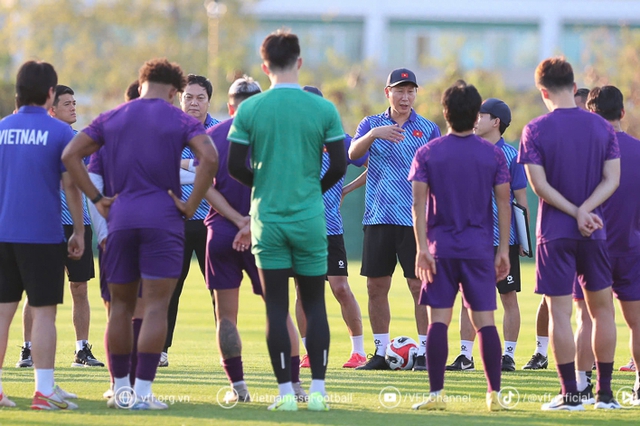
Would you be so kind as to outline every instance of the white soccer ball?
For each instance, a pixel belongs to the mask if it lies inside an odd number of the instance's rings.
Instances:
[[[410,337],[404,336],[393,338],[387,346],[385,353],[385,360],[391,370],[409,370],[413,368],[418,351],[418,343]]]

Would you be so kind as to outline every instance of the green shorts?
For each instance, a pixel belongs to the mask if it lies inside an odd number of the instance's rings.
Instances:
[[[257,266],[261,269],[287,269],[292,268],[296,274],[306,276],[324,276],[327,272],[328,245],[326,234],[326,225],[324,213],[309,219],[293,222],[265,222],[252,218],[251,228],[252,232],[252,252],[255,256]]]

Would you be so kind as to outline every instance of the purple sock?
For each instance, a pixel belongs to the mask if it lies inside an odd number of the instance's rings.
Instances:
[[[613,368],[613,362],[609,363],[598,362],[596,363],[597,373],[597,392],[609,395],[612,394],[611,384]]]
[[[223,367],[230,382],[235,383],[244,380],[243,375],[243,369],[242,358],[243,357],[239,356],[224,360],[223,361]]]
[[[109,347],[108,342],[108,321],[105,329],[104,338],[105,357],[107,368],[109,372],[110,376],[110,383],[113,384],[114,382],[114,377],[112,369],[111,362]]]
[[[300,382],[300,359],[299,355],[297,356],[292,356],[291,359],[291,379],[292,383],[296,383]]]
[[[557,364],[557,369],[561,384],[563,394],[571,393],[573,394],[577,393],[577,383],[575,371],[575,364],[572,360],[572,362],[560,365],[561,364]]]
[[[137,348],[138,344],[138,340],[140,333],[142,322],[142,318],[132,318],[133,330],[133,343],[131,357],[131,364],[129,374],[130,382],[133,387],[134,384],[137,370],[138,358],[137,354],[138,352]]]
[[[129,373],[130,361],[130,354],[117,354],[109,353],[112,372],[114,378],[122,378],[126,377]]]
[[[138,360],[136,372],[136,378],[142,380],[153,381],[155,377],[159,362],[160,358],[160,353],[146,353],[140,352],[137,354]]]
[[[480,351],[484,366],[485,375],[488,385],[488,392],[500,392],[501,374],[501,356],[502,350],[499,336],[495,326],[486,326],[477,331]]]
[[[429,325],[427,343],[426,348],[427,360],[429,375],[430,391],[434,392],[442,390],[444,386],[444,378],[446,362],[448,354],[448,326],[443,323],[436,322]]]

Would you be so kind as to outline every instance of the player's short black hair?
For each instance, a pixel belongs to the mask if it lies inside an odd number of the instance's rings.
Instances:
[[[482,103],[482,99],[476,88],[472,85],[468,85],[464,80],[459,80],[446,90],[443,95],[441,101],[444,111],[445,118],[450,127],[457,132],[462,132],[472,130],[475,126]]]
[[[261,46],[261,57],[267,64],[271,70],[283,70],[292,67],[300,56],[300,46],[298,36],[285,29],[280,29],[265,38]]]
[[[75,94],[73,90],[69,87],[64,85],[57,85],[55,89],[55,95],[54,99],[53,106],[57,106],[60,96],[64,95],[65,94],[73,95]]]
[[[574,80],[574,75],[572,67],[569,62],[566,61],[564,57],[553,57],[542,61],[537,67],[535,71],[535,82],[536,86],[541,87],[551,92],[557,92],[559,91],[573,88]]]
[[[197,84],[205,89],[208,96],[208,100],[210,100],[213,92],[213,88],[212,84],[209,79],[203,76],[192,74],[187,75],[187,86],[190,85]]]
[[[179,64],[175,63],[176,62],[171,63],[165,58],[158,58],[147,61],[141,68],[140,67],[138,80],[140,84],[147,82],[166,84],[173,86],[179,91],[182,91],[186,85],[186,79]]]
[[[46,103],[50,89],[56,87],[58,79],[57,74],[54,68],[51,64],[44,62],[32,60],[24,63],[18,71],[16,79],[16,103],[17,107],[29,105],[36,105],[41,106]]]
[[[131,100],[136,99],[140,97],[139,88],[140,85],[138,80],[136,80],[130,84],[126,90],[124,96],[125,102],[127,102]]]
[[[596,87],[590,91],[586,104],[587,108],[591,111],[596,113],[605,119],[611,121],[620,120],[622,117],[622,112],[624,109],[624,101],[622,92],[615,86],[607,85],[609,86]]]
[[[580,97],[584,103],[586,101],[590,92],[588,88],[580,88],[575,92],[574,97]]]

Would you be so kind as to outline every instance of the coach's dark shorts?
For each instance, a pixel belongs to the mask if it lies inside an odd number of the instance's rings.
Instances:
[[[343,234],[327,236],[328,242],[328,269],[327,276],[348,276],[348,272],[347,257],[345,248]]]
[[[63,242],[56,244],[34,244],[12,243],[0,243],[0,303],[20,302],[24,290],[26,292],[30,305],[36,307],[56,305],[63,303],[64,285],[64,266],[67,255],[67,244]]]
[[[92,239],[93,235],[91,225],[85,225],[84,242],[84,252],[82,256],[79,260],[74,260],[66,257],[65,265],[67,270],[67,274],[69,282],[86,282],[95,277],[94,262],[92,247]],[[73,225],[63,225],[65,237],[68,240],[73,233]]]
[[[182,270],[184,243],[184,231],[175,232],[162,229],[142,228],[113,231],[108,237],[102,264],[106,271],[108,284],[126,284],[142,278],[147,279],[179,278]]]
[[[242,252],[233,249],[232,245],[235,235],[228,235],[223,232],[217,232],[209,226],[207,237],[206,266],[206,282],[209,290],[222,290],[239,288],[243,278],[243,269],[251,280],[253,292],[258,295],[262,295],[262,290],[254,255],[249,250]]]
[[[496,280],[494,259],[462,259],[436,258],[436,272],[433,283],[423,282],[419,303],[434,308],[441,309],[452,308],[459,289],[461,288],[464,306],[474,311],[491,311],[496,310]]]
[[[612,289],[615,296],[621,301],[636,301],[640,300],[640,257],[636,256],[628,257],[610,257],[612,268],[612,276],[613,280]],[[584,300],[584,293],[577,277],[574,283],[573,298],[576,300]]]
[[[364,230],[363,257],[361,271],[361,275],[374,278],[379,277],[391,276],[394,272],[398,259],[402,267],[405,278],[416,278],[415,273],[415,266],[416,248],[415,239],[412,227],[408,226],[392,225],[365,225]]]
[[[520,249],[520,245],[511,245],[509,249],[510,271],[506,278],[496,284],[499,294],[506,294],[513,291],[520,292],[521,288],[520,255],[519,257]],[[495,251],[497,251],[497,247],[495,247]]]
[[[604,240],[588,240],[558,239],[537,245],[536,274],[536,285],[535,292],[549,296],[565,296],[574,294],[574,280],[577,275],[581,286],[590,291],[597,291],[612,285],[611,265]]]

